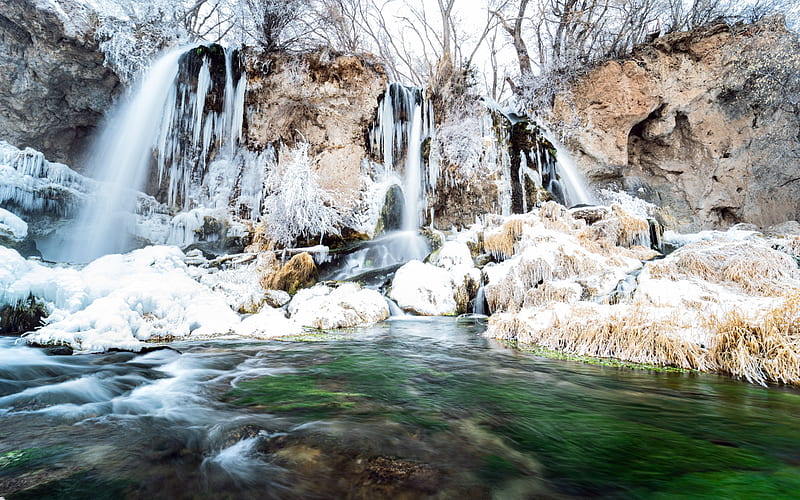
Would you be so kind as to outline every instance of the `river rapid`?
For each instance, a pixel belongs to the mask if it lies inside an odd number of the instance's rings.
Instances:
[[[0,337],[0,497],[15,498],[378,498],[653,498],[678,495],[690,497],[791,497],[800,491],[800,393],[787,388],[765,388],[709,374],[661,372],[599,366],[544,358],[510,349],[480,336],[485,327],[479,320],[398,318],[371,327],[334,334],[265,342],[231,340],[169,344],[171,348],[137,356],[126,352],[55,357]]]

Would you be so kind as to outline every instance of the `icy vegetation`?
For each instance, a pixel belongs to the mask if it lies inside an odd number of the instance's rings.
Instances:
[[[281,246],[288,246],[297,239],[336,233],[341,220],[340,216],[333,205],[333,195],[320,187],[309,157],[309,143],[299,143],[295,148],[282,151],[281,157],[289,157],[272,165],[265,183],[267,192],[264,201],[265,223],[271,239]]]
[[[0,208],[0,238],[4,237],[14,241],[22,241],[28,236],[28,226],[26,222],[11,212],[7,210]]]

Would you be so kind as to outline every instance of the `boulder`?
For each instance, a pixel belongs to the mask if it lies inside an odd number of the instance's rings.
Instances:
[[[455,296],[456,288],[453,277],[449,271],[431,264],[426,264],[416,260],[412,260],[404,265],[396,272],[389,296],[404,310],[423,316],[453,315],[457,314],[458,306]]]
[[[288,306],[288,311],[292,320],[301,326],[323,329],[347,328],[372,324],[385,320],[390,316],[388,306],[382,295],[375,290],[363,289],[357,283],[344,283],[333,286],[318,284],[311,288],[302,290],[298,292]]]

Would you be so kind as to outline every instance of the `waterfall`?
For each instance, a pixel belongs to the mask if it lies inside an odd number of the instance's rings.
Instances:
[[[571,206],[583,204],[592,204],[597,203],[593,196],[590,192],[585,179],[576,166],[574,160],[567,149],[562,145],[548,129],[543,127],[543,135],[553,146],[556,150],[556,166],[559,180],[566,206]],[[552,191],[548,185],[548,190]]]
[[[369,134],[370,146],[373,155],[381,159],[386,170],[390,174],[398,171],[402,166],[404,203],[402,227],[404,231],[417,231],[425,204],[425,194],[435,188],[435,176],[429,175],[425,168],[422,148],[424,143],[432,137],[434,129],[432,104],[425,97],[422,89],[406,87],[397,83],[390,83],[379,105],[375,122]]]
[[[243,119],[246,78],[238,63],[238,51],[213,45],[189,48],[183,47],[167,51],[155,62],[131,95],[109,114],[90,154],[86,170],[100,182],[100,190],[94,202],[87,204],[80,216],[78,226],[87,237],[76,242],[69,254],[69,260],[86,262],[104,254],[127,251],[134,247],[135,213],[143,191],[147,189],[172,210],[188,210],[197,206],[217,208],[228,205],[233,195],[232,183],[248,168],[237,154]],[[250,199],[246,204],[252,211],[258,202]]]
[[[391,82],[379,104],[375,120],[369,134],[370,151],[373,156],[382,160],[387,179],[402,173],[403,210],[400,230],[390,232],[375,239],[361,244],[349,254],[332,256],[322,274],[324,278],[338,280],[357,279],[368,285],[378,285],[401,265],[413,259],[422,260],[429,254],[428,241],[418,232],[426,203],[425,195],[435,187],[435,177],[426,171],[423,155],[423,145],[433,134],[432,106],[420,89],[407,87]]]

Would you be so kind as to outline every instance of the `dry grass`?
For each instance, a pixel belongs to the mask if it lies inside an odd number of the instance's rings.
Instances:
[[[599,315],[596,306],[585,304],[574,304],[568,318],[557,317],[549,328],[530,328],[516,316],[492,318],[490,325],[494,335],[500,338],[535,344],[546,348],[579,355],[621,359],[639,363],[703,370],[708,368],[703,350],[700,346],[671,335],[678,321],[677,317],[661,318],[648,314],[646,309],[638,307],[622,308],[605,317]]]
[[[585,303],[571,304],[569,314],[556,315],[550,326],[542,326],[542,315],[528,324],[523,315],[513,314],[493,316],[490,322],[490,332],[499,338],[534,344],[550,349],[581,355],[620,359],[635,362],[723,373],[759,384],[776,383],[800,385],[800,289],[778,300],[775,306],[750,319],[737,310],[721,314],[698,314],[702,322],[698,326],[708,333],[708,348],[679,337],[680,330],[691,326],[685,314],[678,311],[668,316],[660,314],[641,305],[615,306],[613,311],[604,315],[597,305]]]
[[[768,382],[777,382],[787,384],[800,384],[800,292],[796,292],[781,301],[776,307],[770,310],[754,321],[747,318],[737,311],[732,311],[722,316],[712,315],[706,319],[706,326],[713,334],[713,339],[708,352],[709,361],[715,365],[717,370],[764,386]]]
[[[524,259],[514,266],[509,272],[499,283],[486,286],[485,290],[487,302],[492,313],[499,312],[515,312],[521,309],[529,290],[538,286],[548,280],[553,279],[553,270],[549,263],[543,259],[536,259],[532,260]]]
[[[581,297],[582,290],[580,285],[569,283],[571,284],[548,281],[540,286],[528,290],[525,296],[523,306],[525,308],[537,308],[554,302],[571,303],[578,301]]]
[[[283,290],[291,294],[302,288],[306,288],[311,286],[317,281],[317,267],[311,255],[305,252],[293,256],[284,266],[277,268],[273,267],[270,271],[263,275],[260,281],[262,288],[276,290]]]
[[[509,220],[504,224],[499,232],[484,234],[484,250],[498,260],[504,260],[509,258],[514,255],[516,243],[520,240],[525,224],[524,220],[518,218],[514,218]]]
[[[749,294],[768,296],[779,296],[784,294],[795,285],[794,281],[797,275],[797,265],[793,258],[786,254],[766,247],[747,242],[703,242],[682,248],[673,253],[668,259],[650,264],[650,271],[653,277],[674,280],[689,277],[696,277],[712,283],[732,285]]]
[[[252,235],[250,243],[246,246],[245,251],[249,253],[258,253],[272,251],[274,248],[274,244],[268,237],[267,229],[265,224],[261,223],[254,227],[250,224],[248,224],[248,232]]]
[[[579,219],[575,219],[565,207],[553,201],[550,201],[543,204],[538,211],[539,215],[545,228],[569,234],[571,232],[577,229],[585,226],[585,221]]]
[[[625,212],[619,205],[612,205],[610,214],[603,219],[585,228],[578,237],[583,241],[596,241],[605,249],[620,246],[628,248],[637,246],[650,247],[650,231],[648,221]]]

